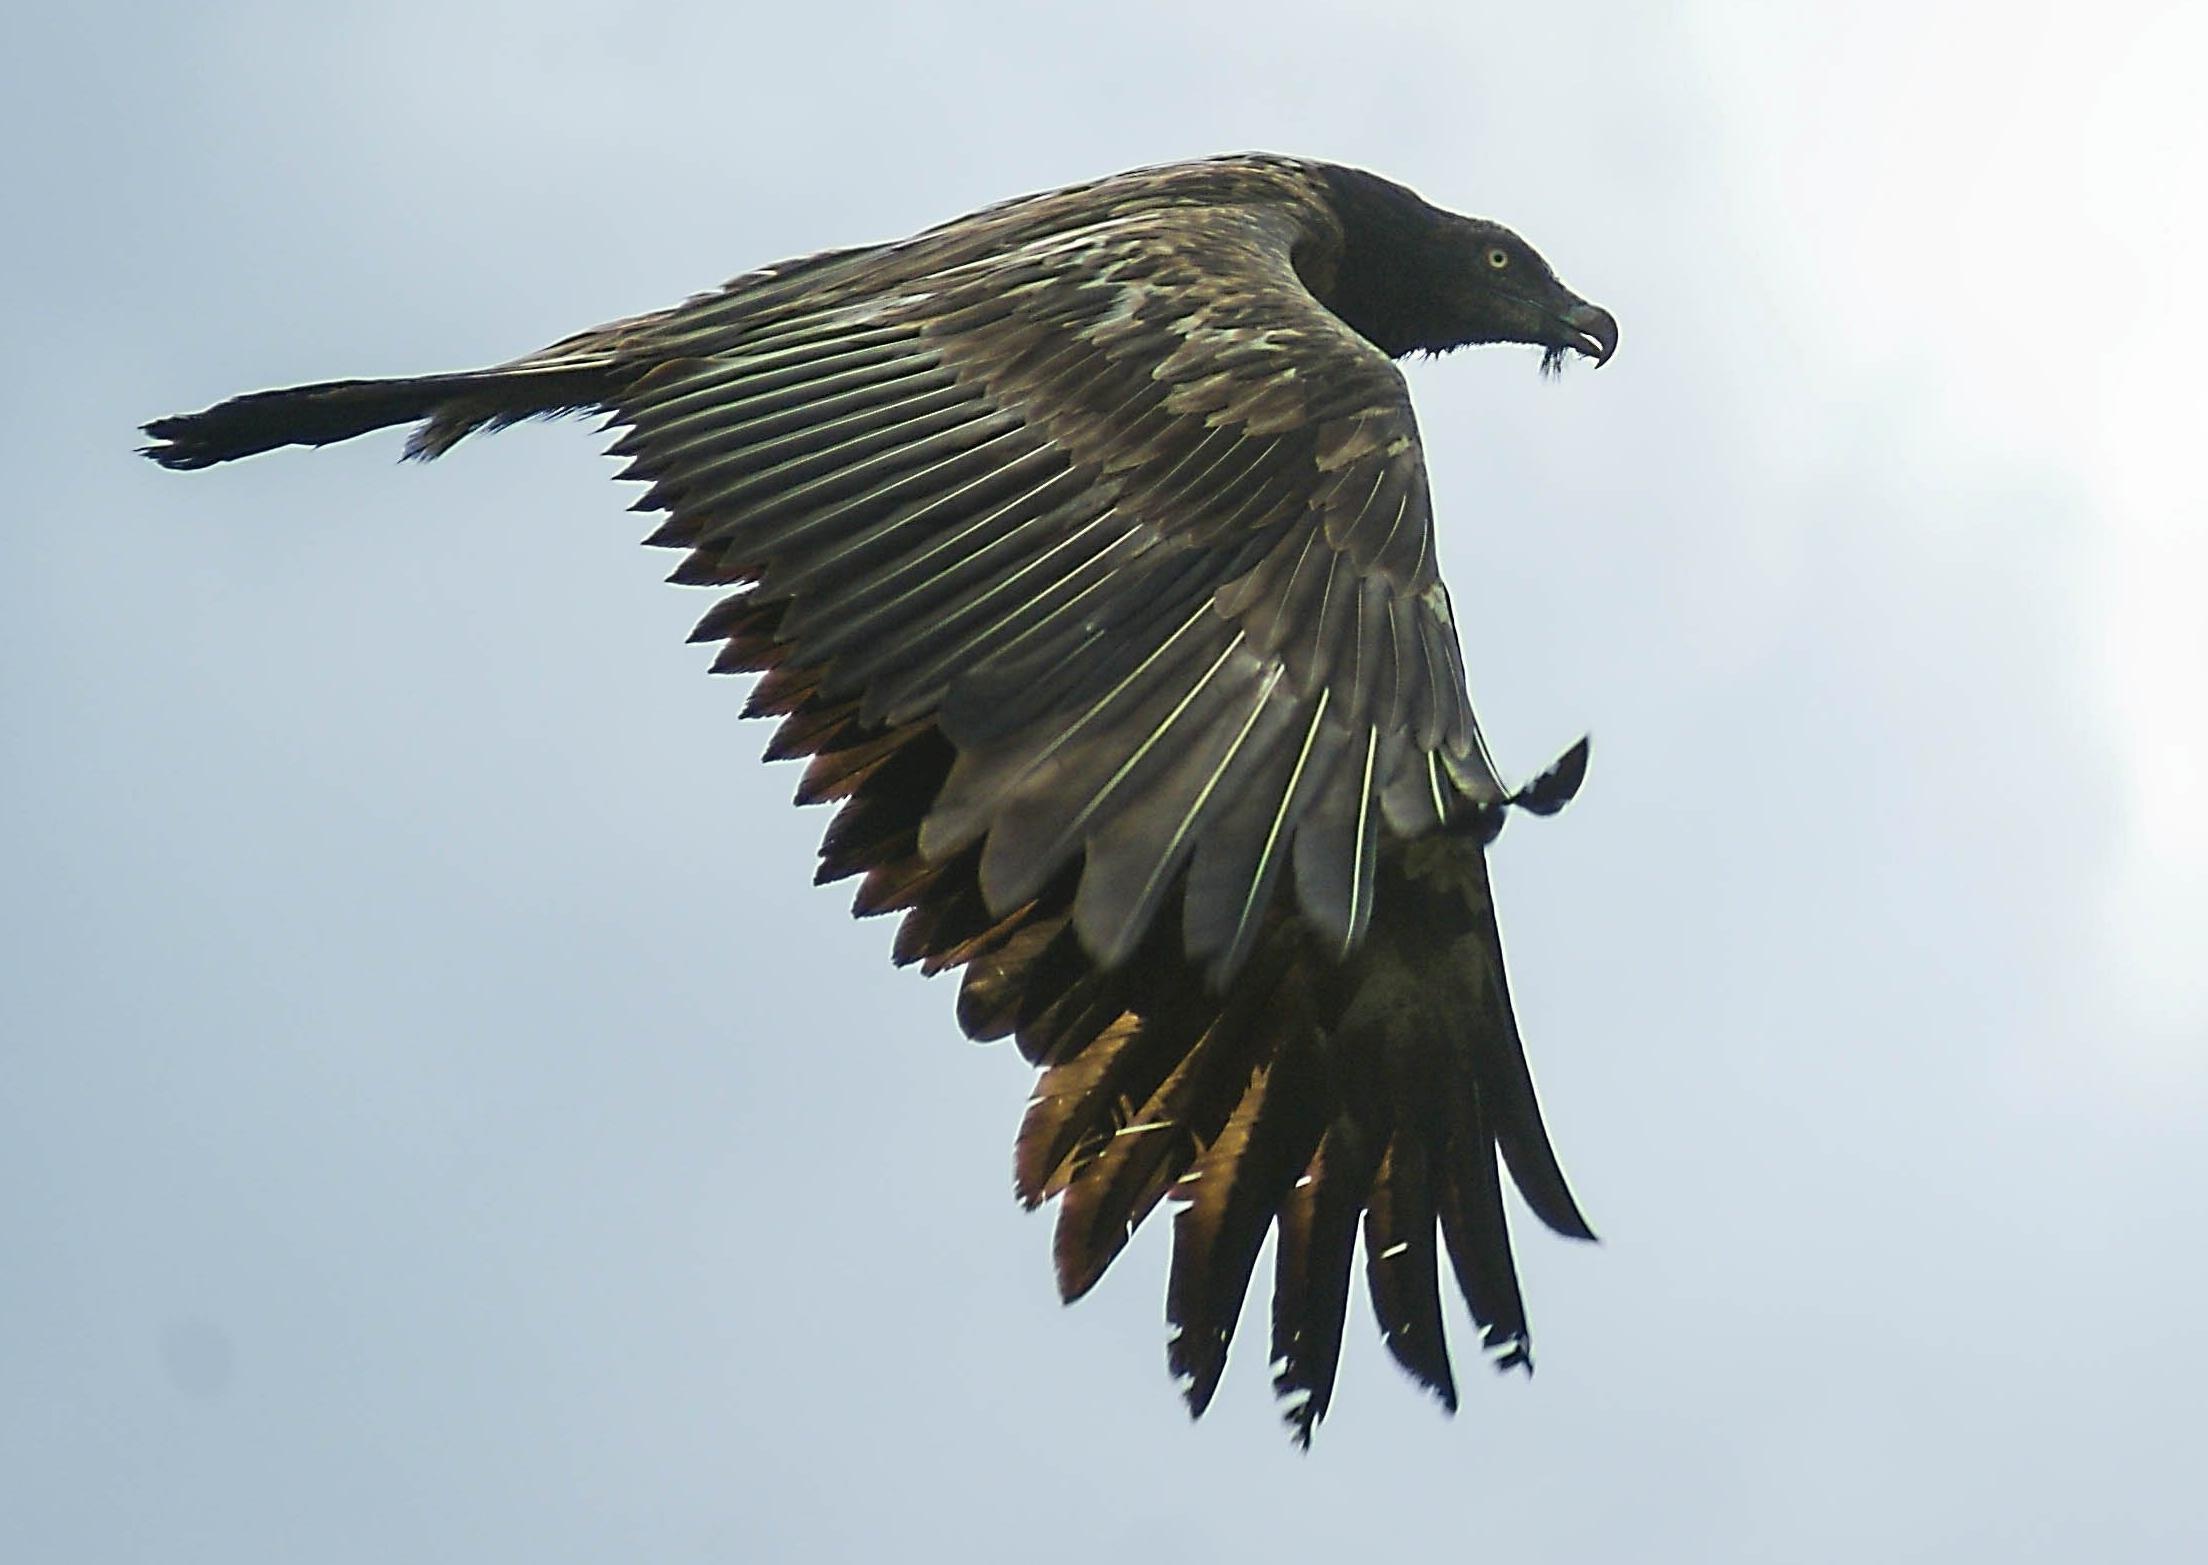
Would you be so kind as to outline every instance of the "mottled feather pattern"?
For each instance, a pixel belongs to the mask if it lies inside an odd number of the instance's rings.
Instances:
[[[767,754],[806,759],[799,800],[834,804],[817,878],[856,881],[855,912],[897,914],[896,960],[960,973],[958,1021],[975,1038],[1011,1037],[1041,1073],[1016,1143],[1015,1190],[1029,1206],[1055,1201],[1057,1282],[1069,1300],[1089,1290],[1159,1203],[1173,1200],[1169,1362],[1196,1413],[1213,1397],[1264,1236],[1278,1231],[1271,1325],[1275,1387],[1302,1442],[1330,1409],[1360,1232],[1369,1294],[1390,1352],[1450,1407],[1456,1402],[1438,1291],[1442,1250],[1498,1363],[1530,1363],[1498,1158],[1544,1223],[1587,1234],[1548,1144],[1505,987],[1483,855],[1509,801],[1474,722],[1447,594],[1438,579],[1431,499],[1409,394],[1390,356],[1465,341],[1556,341],[1536,318],[1602,323],[1526,248],[1528,271],[1557,297],[1485,320],[1469,311],[1450,244],[1477,258],[1506,231],[1441,212],[1371,175],[1290,159],[1251,155],[1142,171],[992,207],[899,243],[829,252],[758,270],[670,309],[577,334],[499,369],[401,382],[340,382],[247,398],[151,426],[160,460],[182,467],[422,418],[409,453],[434,456],[474,429],[584,406],[609,412],[645,510],[667,513],[649,542],[685,551],[674,581],[735,589],[697,623],[718,671],[756,673],[747,711],[780,719]],[[1528,791],[1528,808],[1552,810],[1577,787],[1583,747]]]

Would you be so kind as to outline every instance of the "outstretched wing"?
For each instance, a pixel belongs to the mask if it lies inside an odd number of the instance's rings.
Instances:
[[[1438,1301],[1437,1225],[1491,1350],[1522,1363],[1527,1339],[1499,1190],[1498,1151],[1544,1221],[1586,1235],[1546,1138],[1511,1015],[1482,856],[1505,797],[1479,741],[1436,560],[1425,472],[1407,390],[1393,363],[1330,313],[1303,282],[1339,240],[1323,207],[1274,199],[1240,206],[1014,209],[902,250],[831,263],[812,290],[758,304],[740,286],[645,325],[620,350],[658,362],[613,401],[648,507],[672,513],[653,541],[690,549],[677,580],[742,584],[697,630],[727,645],[716,667],[766,669],[753,708],[787,715],[770,753],[814,755],[800,798],[846,801],[824,842],[821,879],[863,874],[858,911],[906,910],[898,958],[965,970],[960,1021],[976,1038],[1012,1035],[1045,1073],[1019,1139],[1017,1189],[1030,1205],[1058,1196],[1058,1281],[1069,1299],[1087,1291],[1161,1197],[1176,1193],[1172,1360],[1197,1411],[1209,1401],[1264,1232],[1283,1235],[1275,1299],[1276,1380],[1305,1439],[1331,1394],[1361,1213],[1375,1308],[1395,1356],[1454,1406]]]
[[[630,347],[665,361],[616,400],[625,452],[671,519],[653,540],[693,550],[677,579],[752,584],[706,624],[781,670],[768,700],[802,671],[818,698],[854,702],[869,729],[934,722],[958,753],[920,838],[931,861],[980,843],[980,888],[992,911],[1020,906],[1078,861],[1074,926],[1101,965],[1123,961],[1182,882],[1185,948],[1222,983],[1241,964],[1282,877],[1337,955],[1355,946],[1370,923],[1382,822],[1406,837],[1437,827],[1458,799],[1485,805],[1504,796],[1480,748],[1435,556],[1425,472],[1407,390],[1394,365],[1317,302],[1296,271],[1296,250],[1332,243],[1320,209],[1281,204],[1140,211],[1041,232],[963,262],[876,260],[871,292],[750,310],[742,291],[672,314]]]

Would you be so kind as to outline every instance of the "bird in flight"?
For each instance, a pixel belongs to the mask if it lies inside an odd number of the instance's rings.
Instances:
[[[1090,1289],[1160,1200],[1172,1199],[1168,1360],[1195,1415],[1211,1401],[1264,1239],[1276,1229],[1270,1356],[1291,1432],[1306,1445],[1332,1399],[1360,1232],[1373,1313],[1395,1360],[1454,1410],[1439,1279],[1445,1253],[1490,1359],[1530,1367],[1529,1332],[1506,1225],[1501,1170],[1550,1229],[1591,1238],[1549,1143],[1510,1003],[1484,851],[1512,807],[1551,814],[1579,787],[1585,740],[1523,788],[1502,782],[1477,729],[1443,582],[1419,434],[1398,357],[1506,342],[1607,361],[1617,328],[1508,228],[1437,209],[1395,182],[1325,162],[1249,154],[1142,170],[994,206],[900,242],[828,252],[755,271],[669,309],[608,323],[491,369],[263,391],[146,425],[155,462],[182,469],[414,423],[406,454],[434,458],[472,432],[550,413],[604,412],[660,526],[647,541],[686,552],[671,579],[726,590],[692,635],[720,647],[714,670],[758,673],[746,712],[779,716],[769,758],[808,757],[798,800],[835,803],[816,879],[858,878],[857,914],[900,913],[895,960],[960,973],[957,1019],[974,1039],[1011,1038],[1041,1074],[1016,1138],[1015,1191],[1030,1208],[1056,1201],[1056,1282],[1069,1302]]]

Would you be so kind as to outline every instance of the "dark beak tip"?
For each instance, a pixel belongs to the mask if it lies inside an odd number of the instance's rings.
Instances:
[[[1615,353],[1618,342],[1618,327],[1615,319],[1606,309],[1582,302],[1566,313],[1562,319],[1582,339],[1573,345],[1582,354],[1593,359],[1598,366],[1606,364]]]

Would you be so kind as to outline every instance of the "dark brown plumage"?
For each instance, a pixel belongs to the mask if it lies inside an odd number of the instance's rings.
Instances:
[[[1069,1300],[1089,1289],[1161,1197],[1174,1196],[1170,1361],[1198,1414],[1211,1398],[1265,1233],[1279,1229],[1273,1303],[1275,1382],[1304,1441],[1330,1404],[1360,1226],[1374,1310],[1395,1358],[1454,1407],[1437,1280],[1445,1252],[1489,1351],[1504,1365],[1530,1363],[1497,1159],[1550,1228],[1589,1236],[1549,1146],[1511,1011],[1483,853],[1509,806],[1554,811],[1579,784],[1585,744],[1516,794],[1498,780],[1476,729],[1435,551],[1426,476],[1407,389],[1390,356],[1505,340],[1608,359],[1616,329],[1508,229],[1440,211],[1369,173],[1252,155],[1142,171],[994,207],[898,244],[829,253],[752,273],[667,311],[610,324],[488,371],[267,391],[147,426],[154,460],[183,469],[419,420],[408,454],[434,457],[471,431],[555,411],[606,410],[662,524],[650,542],[687,551],[674,580],[735,589],[696,628],[724,671],[760,671],[748,710],[782,717],[769,754],[809,757],[799,799],[836,802],[818,878],[858,877],[858,913],[901,912],[896,960],[963,970],[958,1019],[974,1038],[1012,1037],[1043,1073],[1018,1137],[1015,1188],[1030,1206],[1056,1198],[1058,1283]]]

